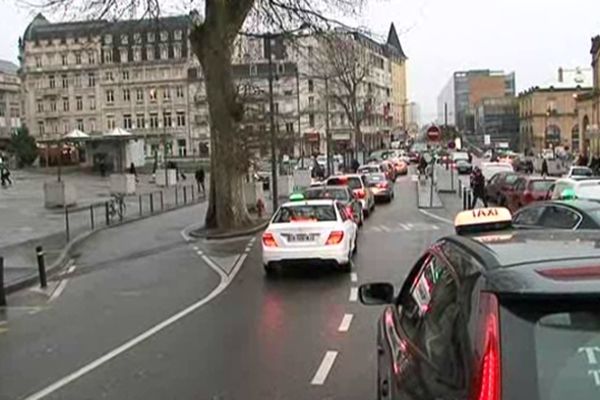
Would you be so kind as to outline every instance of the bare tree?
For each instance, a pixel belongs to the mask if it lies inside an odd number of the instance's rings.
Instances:
[[[326,33],[319,36],[319,47],[317,53],[317,62],[315,66],[316,73],[329,80],[328,96],[341,106],[353,130],[353,144],[356,153],[362,142],[361,126],[367,115],[368,107],[372,99],[369,92],[366,96],[361,92],[365,91],[365,83],[370,73],[370,66],[369,53],[366,47],[355,39],[355,33],[343,32]]]
[[[192,26],[190,34],[191,47],[201,64],[206,86],[211,126],[211,167],[209,201],[205,221],[208,228],[232,229],[249,225],[251,221],[244,202],[243,180],[247,171],[246,146],[240,126],[243,120],[244,106],[234,84],[231,59],[234,40],[241,33],[281,32],[292,31],[302,25],[309,26],[317,30],[328,29],[339,23],[328,16],[332,11],[338,14],[356,12],[364,0],[199,0],[197,5],[193,0],[182,7],[190,12]],[[89,17],[120,18],[135,15],[158,18],[162,6],[166,7],[171,2],[156,0],[40,0],[36,3],[29,0],[21,0],[34,8],[58,11],[77,10]]]

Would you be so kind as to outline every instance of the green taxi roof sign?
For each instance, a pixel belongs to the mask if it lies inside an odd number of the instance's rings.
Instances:
[[[576,194],[573,188],[565,188],[561,193],[561,199],[564,200],[572,200],[576,198]]]
[[[305,199],[304,195],[301,193],[292,193],[289,198],[290,201],[301,201]]]

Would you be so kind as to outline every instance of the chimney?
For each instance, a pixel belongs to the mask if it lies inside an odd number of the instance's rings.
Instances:
[[[563,68],[561,67],[559,67],[558,72],[558,82],[562,83],[563,81]]]

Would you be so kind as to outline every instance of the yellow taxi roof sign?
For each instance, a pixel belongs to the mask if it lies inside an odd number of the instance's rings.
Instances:
[[[493,207],[489,208],[481,208],[459,212],[455,217],[454,224],[455,229],[458,234],[465,233],[470,233],[483,232],[501,229],[504,229],[511,226],[512,222],[512,216],[510,212],[507,208],[499,207]]]

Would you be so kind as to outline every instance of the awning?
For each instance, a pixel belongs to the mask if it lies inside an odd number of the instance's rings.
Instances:
[[[122,128],[118,127],[110,131],[103,134],[103,136],[110,137],[129,137],[133,136],[131,133]]]
[[[87,139],[91,136],[77,129],[75,129],[70,132],[64,135],[62,139],[79,140]]]

